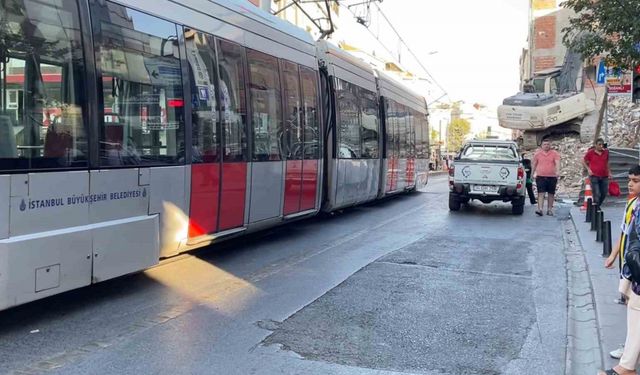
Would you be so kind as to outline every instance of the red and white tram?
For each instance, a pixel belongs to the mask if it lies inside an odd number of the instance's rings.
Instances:
[[[327,43],[314,41],[307,33],[240,0],[51,0],[44,2],[28,0],[7,0],[0,2],[0,310],[150,267],[164,258],[223,239],[317,214],[321,210],[330,211],[422,187],[427,183],[429,136],[426,101],[372,67]]]

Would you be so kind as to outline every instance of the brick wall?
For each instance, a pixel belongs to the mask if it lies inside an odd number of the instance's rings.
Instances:
[[[537,57],[534,57],[534,71],[538,71],[546,69],[552,68],[556,65],[555,62],[555,57],[553,56],[541,56]]]
[[[548,16],[539,17],[535,19],[534,28],[534,36],[535,49],[550,49],[555,48],[556,44],[556,15],[550,15]]]

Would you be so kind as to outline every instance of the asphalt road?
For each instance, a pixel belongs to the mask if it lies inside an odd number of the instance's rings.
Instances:
[[[302,221],[255,236],[177,258],[139,274],[124,277],[0,313],[0,373],[19,374],[405,374],[563,374],[565,363],[567,304],[566,274],[561,221],[567,218],[562,208],[556,217],[537,217],[528,205],[523,216],[512,216],[510,205],[474,203],[453,214],[448,211],[446,178],[435,176],[426,191],[346,211],[334,216]]]

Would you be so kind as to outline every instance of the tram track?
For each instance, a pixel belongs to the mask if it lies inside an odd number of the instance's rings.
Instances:
[[[240,283],[234,284],[234,280],[218,280],[213,284],[201,285],[191,298],[184,298],[181,302],[168,305],[160,312],[137,321],[105,337],[95,340],[91,340],[73,349],[40,358],[7,373],[19,375],[43,373],[55,371],[78,362],[87,357],[106,349],[111,348],[144,332],[165,324],[186,314],[201,306],[218,303],[220,294],[226,293],[235,288],[241,289],[244,284]],[[250,284],[257,284],[302,264],[329,251],[346,245],[354,241],[358,242],[364,237],[383,228],[425,209],[430,202],[423,200],[423,202],[371,226],[367,226],[354,232],[341,235],[329,241],[324,241],[318,246],[309,246],[300,251],[298,255],[290,256],[262,267],[257,270],[239,278]],[[198,259],[202,256],[215,251],[222,251],[237,244],[237,241],[246,241],[246,239],[234,239],[224,243],[218,244],[213,248],[206,248],[164,259],[157,265],[145,271],[152,272],[168,271],[167,267],[181,267],[180,263]],[[250,237],[250,241],[257,241],[270,235],[271,231],[263,231]],[[398,249],[392,247],[389,253]],[[359,270],[353,269],[354,274]]]

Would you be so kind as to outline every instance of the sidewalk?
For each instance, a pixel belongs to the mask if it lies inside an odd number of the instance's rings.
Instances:
[[[604,362],[602,366],[607,369],[616,365],[618,361],[609,356],[609,352],[616,349],[625,342],[626,328],[626,306],[615,303],[615,299],[619,297],[618,289],[619,275],[618,268],[608,269],[604,267],[603,242],[596,242],[596,232],[590,230],[590,223],[585,223],[585,212],[580,211],[580,207],[572,206],[571,211],[571,216],[575,226],[580,243],[583,249],[588,271],[595,303],[597,323],[600,345],[601,357]],[[620,225],[624,211],[625,201],[618,201],[603,205],[604,221],[611,221],[612,243],[618,239]],[[600,362],[599,358],[596,362]]]

